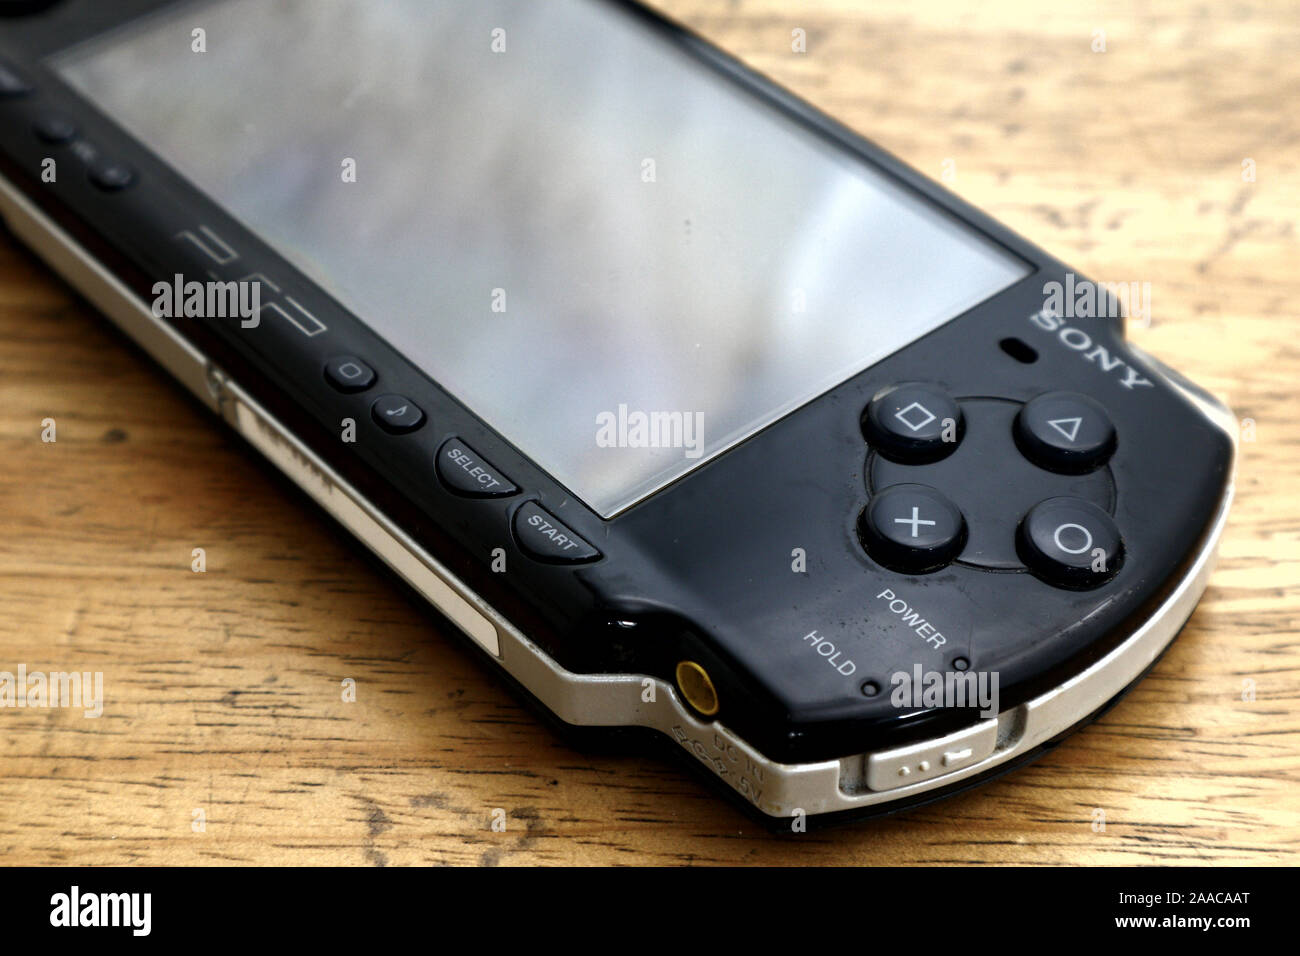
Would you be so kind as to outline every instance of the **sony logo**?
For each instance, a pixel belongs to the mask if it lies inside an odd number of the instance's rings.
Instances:
[[[1116,372],[1123,387],[1131,390],[1141,387],[1153,387],[1152,381],[1144,377],[1134,368],[1117,356],[1112,355],[1104,346],[1094,345],[1090,336],[1081,329],[1067,324],[1066,319],[1047,307],[1029,317],[1031,322],[1044,331],[1057,333],[1057,338],[1067,347],[1080,353],[1084,359],[1094,363],[1104,372]]]

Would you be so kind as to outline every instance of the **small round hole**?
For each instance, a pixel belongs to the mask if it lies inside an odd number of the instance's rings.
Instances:
[[[1037,361],[1038,357],[1037,351],[1019,338],[1009,337],[1001,340],[999,346],[1005,353],[1017,361],[1025,364],[1029,364]]]

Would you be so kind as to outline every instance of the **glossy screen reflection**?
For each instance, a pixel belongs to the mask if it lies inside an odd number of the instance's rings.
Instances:
[[[609,517],[1028,273],[1025,263],[715,75],[611,5],[588,0],[438,2],[341,0],[220,0],[151,18],[60,57],[56,67],[72,84],[273,246],[597,512]],[[637,413],[676,413],[700,433],[677,435],[687,447],[635,447]],[[207,53],[191,51],[191,29],[206,29]],[[344,182],[342,160],[355,159],[356,182]]]

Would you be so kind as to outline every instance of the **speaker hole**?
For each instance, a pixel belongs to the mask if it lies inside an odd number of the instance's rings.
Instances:
[[[1018,338],[1011,337],[1000,340],[999,346],[1005,353],[1017,361],[1026,364],[1037,362],[1038,354],[1036,350]]]

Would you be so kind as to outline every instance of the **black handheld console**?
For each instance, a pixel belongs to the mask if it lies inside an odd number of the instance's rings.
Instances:
[[[1171,643],[1204,589],[1231,495],[1236,422],[1211,396],[1126,343],[1114,296],[1099,287],[1086,310],[1048,290],[1090,287],[1068,268],[869,143],[685,31],[630,3],[396,5],[422,21],[401,32],[342,1],[287,42],[269,4],[68,1],[4,23],[0,37],[0,212],[12,230],[462,630],[476,647],[567,725],[650,728],[765,816],[878,813],[957,791],[1033,756],[1118,698]],[[342,34],[356,49],[330,67],[350,76],[337,89],[304,66]],[[365,83],[386,69],[412,71],[378,98]]]

